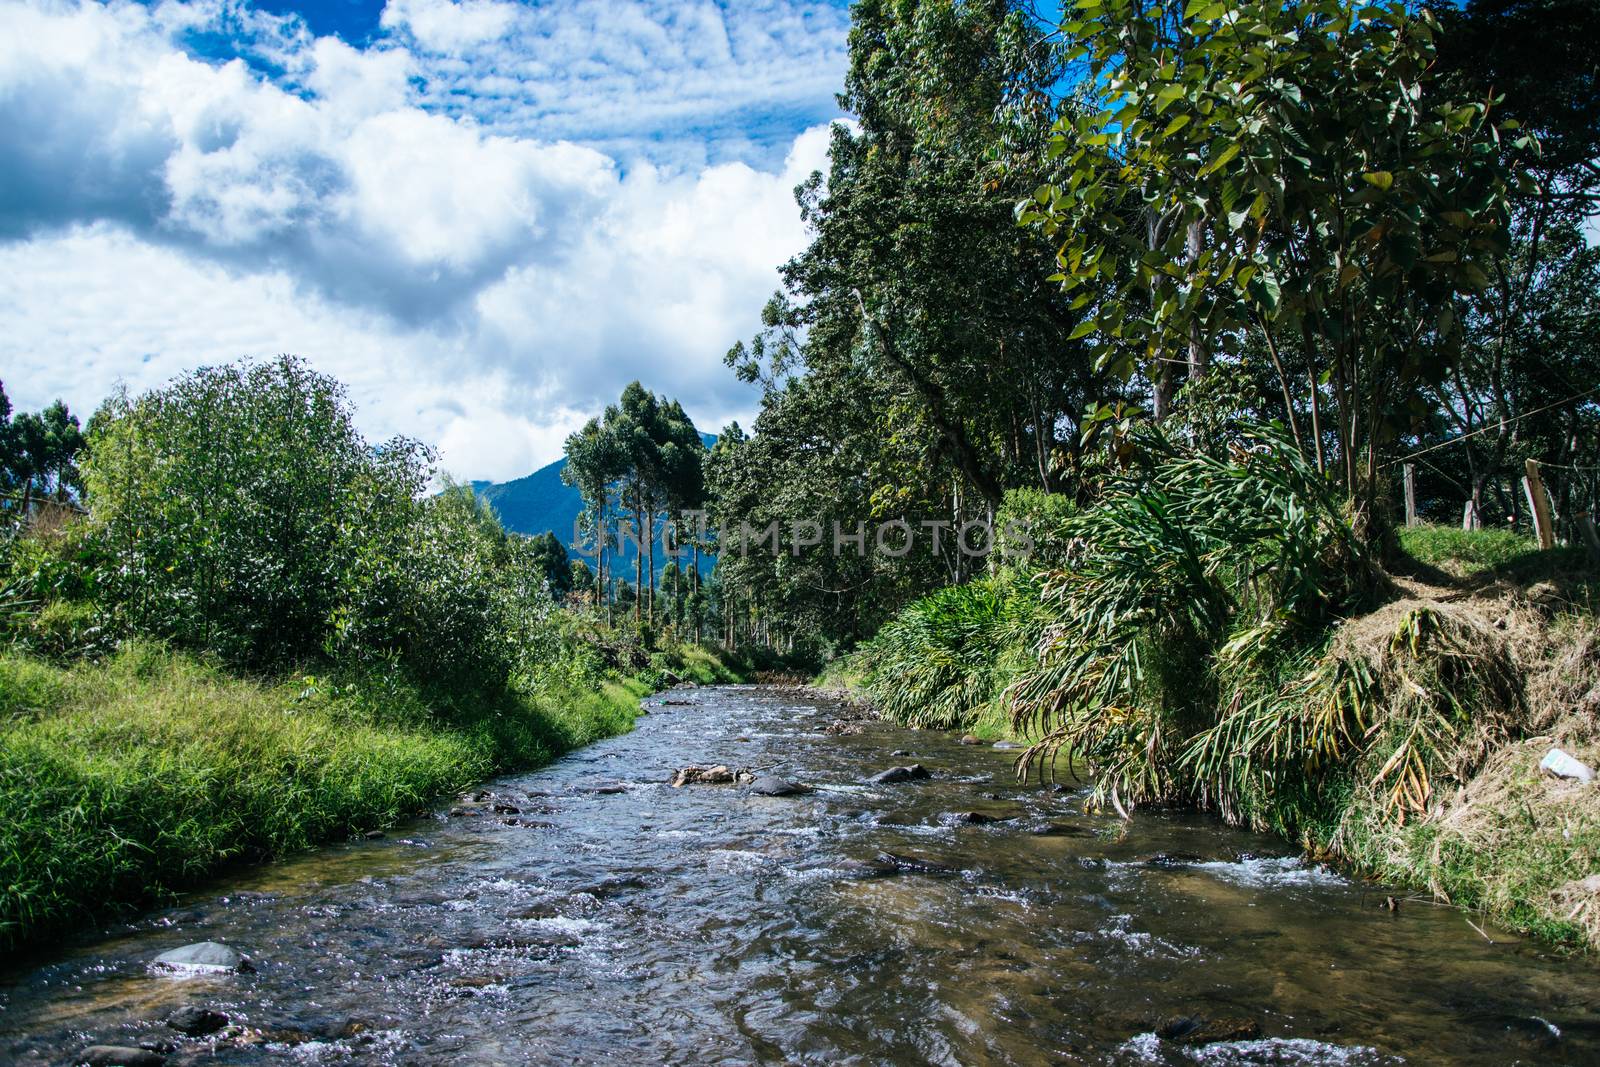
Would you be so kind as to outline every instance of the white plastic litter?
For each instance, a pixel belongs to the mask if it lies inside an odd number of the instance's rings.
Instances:
[[[1557,777],[1577,779],[1586,785],[1594,780],[1594,772],[1586,765],[1569,754],[1558,748],[1552,748],[1541,761],[1540,767]]]

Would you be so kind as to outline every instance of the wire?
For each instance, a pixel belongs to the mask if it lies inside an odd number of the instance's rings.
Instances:
[[[1453,438],[1397,458],[1383,465],[1391,466],[1460,442],[1476,435],[1492,429],[1498,429],[1522,420],[1585,398],[1600,393],[1600,385],[1586,391],[1512,418],[1500,420],[1496,423],[1486,425]],[[1544,466],[1559,466],[1555,464],[1540,464]]]

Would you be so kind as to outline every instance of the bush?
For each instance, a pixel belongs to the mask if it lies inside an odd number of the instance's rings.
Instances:
[[[347,668],[399,663],[418,678],[467,680],[472,686],[535,685],[540,663],[563,654],[563,643],[545,624],[553,608],[535,547],[504,530],[490,508],[462,486],[429,496],[433,455],[417,442],[398,438],[374,449],[357,432],[342,387],[292,357],[202,369],[137,399],[117,398],[95,418],[85,474],[95,549],[111,560],[98,589],[127,631],[218,654],[228,664],[276,671],[329,658]]]

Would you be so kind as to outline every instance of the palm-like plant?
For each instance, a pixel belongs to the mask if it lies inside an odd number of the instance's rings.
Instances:
[[[1357,597],[1373,571],[1329,483],[1276,428],[1252,428],[1223,457],[1178,445],[1154,429],[1140,431],[1134,468],[1113,482],[1100,502],[1067,522],[1066,532],[1076,547],[1068,566],[1046,577],[1043,597],[1055,620],[1043,632],[1037,667],[1020,677],[1008,692],[1016,727],[1043,735],[1023,756],[1021,770],[1052,765],[1060,756],[1085,762],[1096,771],[1096,796],[1116,806],[1174,798],[1189,787],[1180,757],[1187,740],[1211,725],[1217,703],[1216,682],[1264,663],[1288,648],[1292,636],[1316,631],[1336,608]]]

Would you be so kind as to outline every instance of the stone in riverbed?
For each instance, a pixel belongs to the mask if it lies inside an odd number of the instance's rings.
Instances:
[[[1261,1033],[1260,1025],[1255,1020],[1234,1018],[1207,1019],[1192,1017],[1179,1017],[1171,1020],[1157,1031],[1159,1037],[1177,1044],[1195,1046],[1224,1042],[1258,1039]]]
[[[151,965],[154,970],[166,973],[189,974],[245,972],[253,969],[246,958],[229,946],[216,942],[201,942],[174,949],[157,956]]]
[[[932,875],[955,875],[960,873],[959,869],[950,865],[916,856],[885,851],[878,853],[876,858],[878,863],[888,865],[900,871]]]
[[[197,1006],[187,1006],[177,1010],[166,1019],[167,1026],[189,1036],[201,1036],[215,1032],[228,1024],[229,1020],[228,1016],[208,1008]]]
[[[972,734],[965,734],[960,738],[958,743],[964,745],[979,745],[983,744],[983,740]]]
[[[749,791],[757,795],[776,797],[788,796],[812,792],[811,787],[796,783],[790,782],[778,776],[766,775],[755,779],[749,787]]]
[[[1007,740],[1002,740],[994,743],[992,747],[997,750],[1018,750],[1024,747],[1021,743]]]
[[[119,1046],[96,1045],[86,1049],[80,1054],[75,1062],[92,1067],[161,1067],[167,1058],[161,1054],[147,1049]]]
[[[691,765],[677,771],[670,784],[674,789],[691,784],[730,784],[736,781],[736,775],[729,767],[722,765],[706,767]]]
[[[930,777],[929,772],[919,763],[910,765],[893,767],[871,776],[867,781],[877,784],[887,784],[926,779]]]
[[[944,817],[946,821],[954,823],[962,823],[972,825],[985,825],[1005,821],[1003,817],[973,810],[969,811],[947,813]]]

